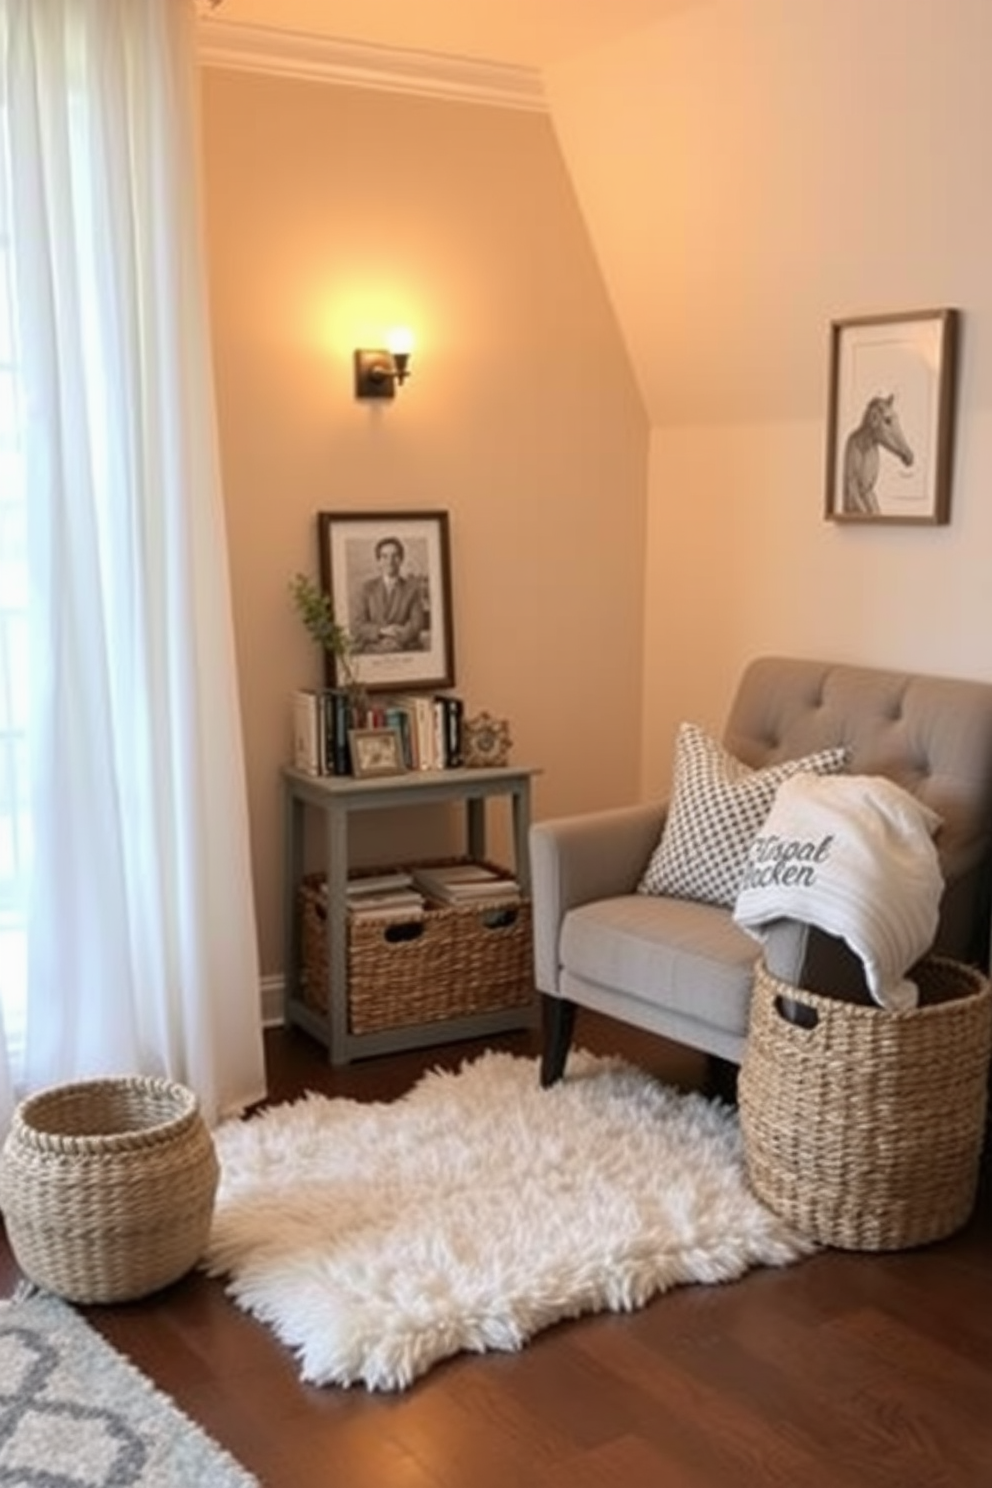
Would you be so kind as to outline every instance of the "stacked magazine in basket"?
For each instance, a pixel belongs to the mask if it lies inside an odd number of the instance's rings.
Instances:
[[[422,917],[426,907],[424,896],[414,883],[411,873],[404,870],[357,876],[349,879],[346,892],[348,910],[351,919],[397,919],[408,920]]]
[[[425,865],[411,870],[415,883],[428,898],[443,904],[458,905],[514,901],[520,898],[520,886],[516,879],[488,865],[474,861],[452,864]]]
[[[516,902],[520,901],[521,893],[518,881],[500,869],[475,861],[433,864],[379,873],[357,874],[350,878],[347,887],[347,903],[351,919],[413,919],[421,917],[431,905],[456,906]]]

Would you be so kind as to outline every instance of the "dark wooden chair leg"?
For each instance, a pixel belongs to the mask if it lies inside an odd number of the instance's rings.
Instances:
[[[544,1036],[540,1078],[542,1087],[546,1088],[557,1082],[563,1074],[574,1030],[577,1006],[568,1000],[554,996],[544,996]]]
[[[717,1097],[733,1107],[737,1105],[737,1082],[739,1070],[737,1065],[731,1061],[712,1055],[708,1055],[705,1083],[705,1094],[709,1097]]]

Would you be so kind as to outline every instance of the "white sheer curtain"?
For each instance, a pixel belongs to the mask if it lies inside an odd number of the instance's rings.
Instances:
[[[195,1088],[210,1122],[261,1097],[264,1088],[257,957],[235,659],[213,403],[198,191],[197,89],[194,0],[0,0],[2,163],[0,217],[10,321],[6,368],[0,328],[0,378],[6,373],[7,434],[0,425],[1,472],[20,492],[3,496],[0,620],[12,619],[1,681],[8,695],[0,710],[0,907],[0,978],[13,1094],[62,1081],[128,1071],[166,1074]]]

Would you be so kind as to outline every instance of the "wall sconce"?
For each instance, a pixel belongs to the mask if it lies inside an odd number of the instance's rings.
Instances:
[[[409,374],[409,363],[413,342],[412,332],[404,328],[391,331],[388,336],[386,349],[363,349],[354,351],[355,381],[355,398],[394,398],[396,385],[403,383]]]

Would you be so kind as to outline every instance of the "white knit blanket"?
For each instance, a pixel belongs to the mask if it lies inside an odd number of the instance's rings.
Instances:
[[[734,920],[761,942],[774,922],[785,918],[814,926],[843,939],[862,961],[869,990],[876,1003],[895,1011],[916,1006],[919,989],[905,976],[908,969],[932,947],[944,882],[932,836],[941,823],[938,815],[908,792],[882,776],[818,776],[802,772],[782,782],[765,822],[750,847],[744,878],[735,905]]]

